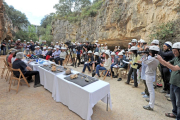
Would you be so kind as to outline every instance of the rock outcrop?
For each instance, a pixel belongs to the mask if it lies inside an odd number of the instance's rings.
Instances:
[[[13,37],[12,32],[13,26],[12,22],[7,15],[6,13],[5,15],[5,9],[3,4],[3,0],[0,0],[0,42],[5,39],[8,40],[12,39]]]
[[[74,40],[83,42],[87,41],[91,42],[98,39],[100,43],[106,43],[110,46],[121,45],[119,46],[127,47],[127,43],[133,38],[139,39],[141,38],[149,42],[149,35],[152,34],[154,27],[163,23],[166,23],[180,18],[180,0],[106,0],[103,4],[96,17],[90,17],[80,21],[78,24],[74,23],[70,23],[69,21],[63,20],[58,20],[52,23],[53,31],[54,41],[61,41]]]

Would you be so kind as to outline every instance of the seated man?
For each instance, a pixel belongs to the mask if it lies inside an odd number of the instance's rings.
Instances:
[[[43,58],[42,55],[42,51],[39,46],[36,46],[35,48],[35,52],[34,52],[36,56],[41,57],[39,58]]]
[[[46,56],[47,52],[48,52],[46,47],[43,47],[43,49],[42,53],[43,59],[46,59]]]
[[[54,59],[54,54],[56,50],[56,49],[55,47],[52,51],[52,55],[50,57],[50,61],[53,61]]]
[[[91,67],[94,60],[94,58],[92,54],[92,53],[91,49],[89,52],[88,50],[88,55],[86,59],[85,57],[85,61],[84,66],[82,72],[83,73],[85,72],[86,66],[88,68],[89,72],[91,72],[90,67],[90,65]]]
[[[99,54],[100,53],[96,52],[95,51],[94,56],[95,59],[92,65],[93,69],[93,73],[95,71],[95,67],[101,63],[101,57],[100,59]]]
[[[112,69],[115,64],[117,64],[117,61],[118,57],[117,59],[114,52],[112,52],[111,55],[111,68],[112,76],[114,76],[114,73]]]
[[[113,68],[114,74],[113,78],[117,78],[118,77],[118,81],[121,81],[122,80],[121,75],[121,71],[125,70],[126,68],[127,70],[127,64],[122,61],[126,59],[123,58],[123,54],[124,53],[120,52],[118,54],[119,57],[118,60],[116,64],[116,67]],[[118,76],[117,75],[118,73]]]
[[[51,55],[52,57],[52,48],[50,47],[48,47],[48,52],[46,54],[46,60],[49,60],[50,58]]]
[[[15,50],[11,50],[10,55],[8,57],[7,62],[10,63],[11,63],[11,59],[12,59],[14,54],[15,54],[16,51]]]
[[[60,56],[59,58],[61,51],[60,52],[59,47],[56,47],[56,51],[54,53],[54,59],[56,64],[58,64],[59,59],[60,61]]]
[[[66,57],[66,50],[65,52],[66,48],[65,47],[61,47],[60,60],[60,64],[62,67],[62,64]]]
[[[18,52],[16,55],[16,60],[13,62],[12,67],[15,69],[20,69],[25,77],[27,77],[27,79],[28,83],[32,82],[32,76],[35,75],[35,80],[34,87],[38,87],[41,86],[40,81],[39,72],[37,71],[32,71],[32,69],[24,63],[21,59],[22,59],[24,55],[23,52]],[[20,73],[17,71],[15,71],[13,72],[16,77],[19,77]]]

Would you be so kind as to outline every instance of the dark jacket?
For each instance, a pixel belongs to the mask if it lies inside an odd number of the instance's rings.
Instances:
[[[173,52],[168,50],[164,52],[165,51],[160,50],[159,55],[160,53],[160,55],[164,60],[168,62],[169,61],[173,59],[174,57],[174,56]],[[166,67],[164,66],[161,64],[160,63],[161,67]]]
[[[90,58],[90,62],[91,64],[94,60],[94,58],[92,54],[91,58],[87,55],[86,57],[85,55],[84,61],[87,62],[89,61]]]
[[[96,57],[94,61],[98,61],[97,62],[96,64],[100,64],[101,62],[101,58],[98,56],[97,60]]]
[[[123,62],[123,59],[125,61],[129,61],[128,60],[123,58],[122,60],[121,58],[119,62],[118,59],[116,65],[117,63],[119,68],[123,68],[127,69],[128,65],[127,63]]]
[[[48,55],[52,56],[52,51],[48,51],[46,55]]]

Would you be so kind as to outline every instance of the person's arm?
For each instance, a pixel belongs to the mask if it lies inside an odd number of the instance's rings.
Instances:
[[[25,68],[29,71],[32,71],[32,69],[28,66]]]
[[[175,62],[173,60],[169,62],[166,62],[165,59],[164,61],[160,55],[157,55],[157,58],[161,64],[167,67],[173,71],[177,71],[180,70],[180,62],[179,64],[175,66],[170,63]]]
[[[161,50],[160,50],[159,54],[164,57],[169,57],[173,55],[172,51],[164,52]]]

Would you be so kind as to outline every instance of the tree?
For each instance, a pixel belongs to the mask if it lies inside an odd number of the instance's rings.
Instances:
[[[42,31],[41,32],[43,33],[41,37],[42,40],[46,40],[49,45],[50,43],[53,39],[53,37],[51,33],[52,28],[51,25],[52,24],[49,24],[45,27],[47,28],[42,28]]]
[[[31,25],[29,26],[28,27],[28,38],[33,40],[34,42],[38,40],[38,36],[37,35],[35,26]]]

